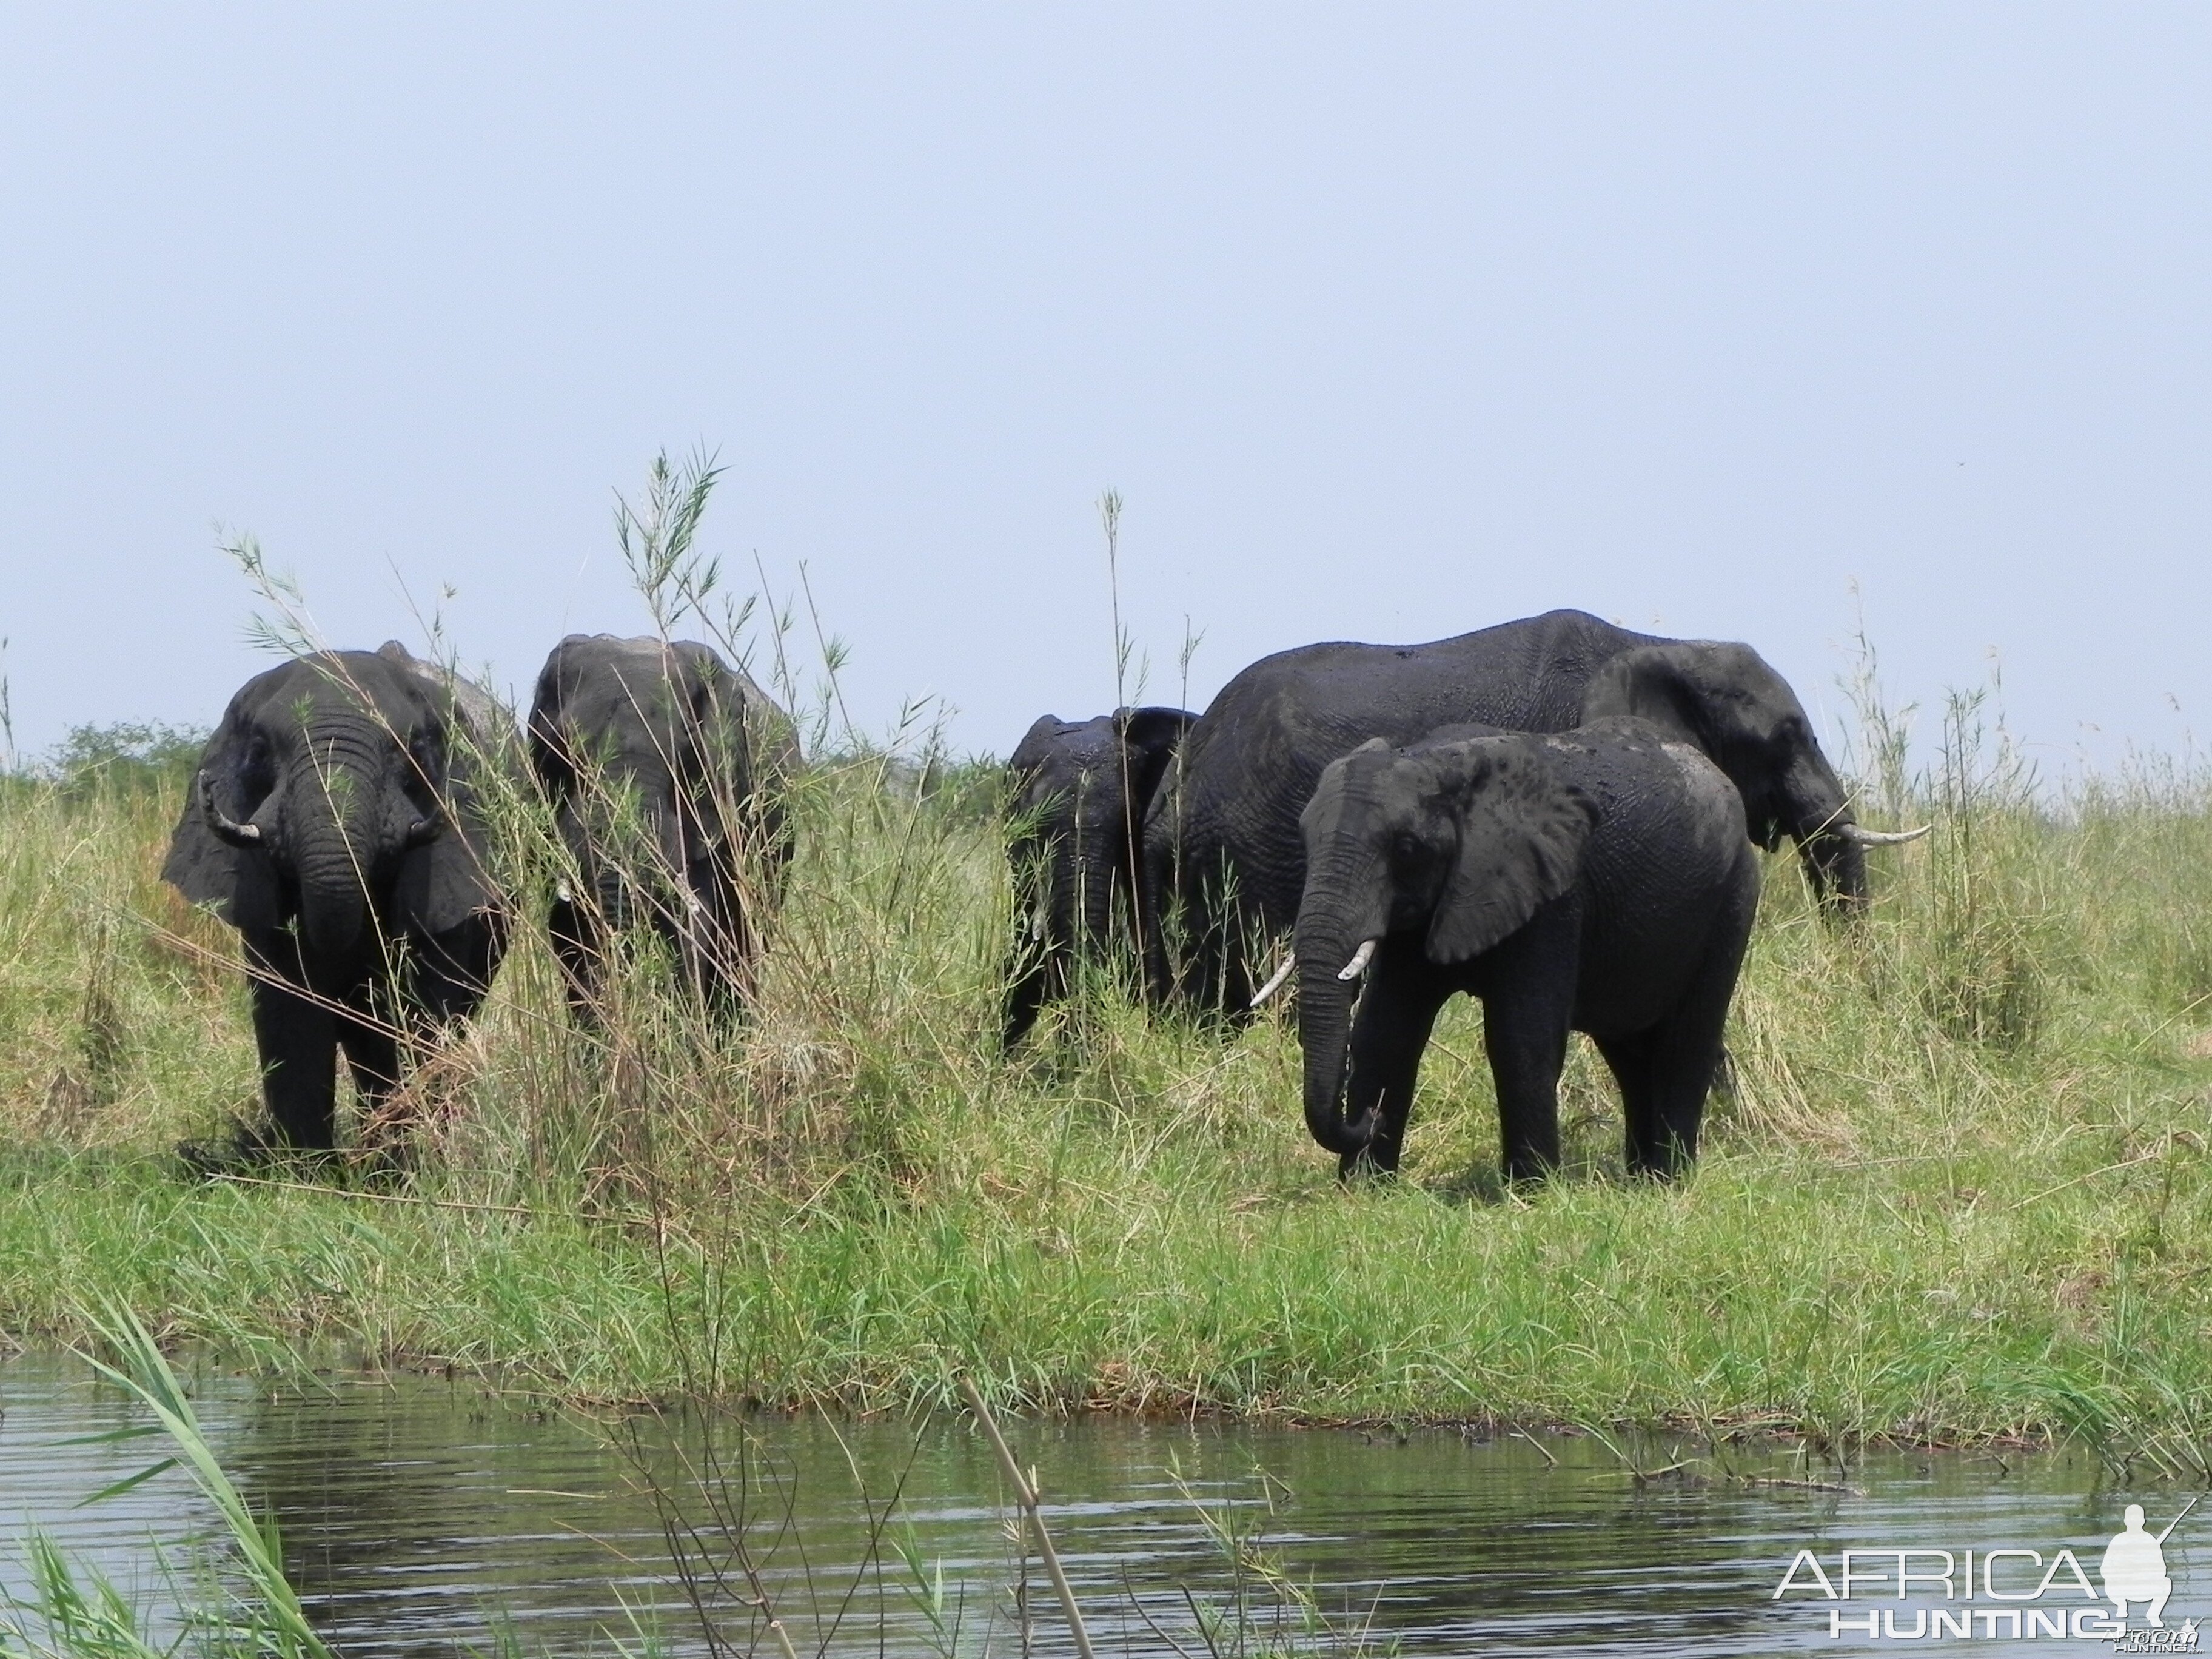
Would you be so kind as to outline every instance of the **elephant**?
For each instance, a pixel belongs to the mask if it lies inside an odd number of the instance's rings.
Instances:
[[[1483,1001],[1485,1042],[1498,1104],[1504,1174],[1513,1182],[1538,1180],[1559,1162],[1557,1086],[1571,1028],[1593,1037],[1622,1091],[1630,1171],[1670,1178],[1694,1161],[1701,1114],[1721,1054],[1724,1024],[1756,910],[1761,875],[1740,795],[1720,769],[1659,724],[1615,715],[1545,736],[1456,725],[1401,749],[1373,738],[1329,764],[1299,820],[1307,866],[1294,933],[1305,1116],[1315,1140],[1340,1157],[1340,1173],[1396,1170],[1423,1050],[1443,1003],[1460,991]]]
[[[234,1149],[183,1148],[187,1162],[205,1172],[275,1155],[325,1155],[336,1148],[335,1056],[343,1049],[364,1127],[381,1156],[396,1159],[399,1139],[380,1110],[401,1079],[403,1051],[419,1051],[480,1006],[506,947],[508,914],[500,886],[489,871],[481,792],[484,772],[512,743],[512,724],[485,692],[411,655],[395,641],[374,652],[326,652],[298,657],[249,680],[234,697],[204,750],[161,872],[191,903],[210,906],[241,935],[269,1129],[243,1129]]]
[[[1240,1012],[1253,1000],[1248,961],[1256,937],[1279,935],[1292,925],[1306,872],[1298,817],[1327,763],[1370,737],[1401,745],[1449,723],[1474,722],[1529,732],[1562,732],[1606,715],[1640,715],[1700,750],[1728,775],[1741,797],[1749,837],[1769,850],[1792,836],[1815,895],[1831,913],[1855,915],[1867,903],[1864,847],[1912,838],[1863,830],[1795,692],[1747,644],[1664,639],[1620,629],[1582,611],[1561,610],[1434,642],[1405,647],[1343,642],[1311,645],[1262,659],[1230,680],[1189,733],[1176,776],[1154,800],[1146,821],[1144,869],[1155,887],[1150,907],[1172,926],[1154,931],[1146,981],[1156,1000],[1182,994],[1203,1009]],[[1166,947],[1170,937],[1181,941],[1179,960]]]
[[[1030,1029],[1045,1003],[1066,995],[1075,964],[1086,951],[1106,942],[1117,908],[1134,940],[1142,937],[1141,891],[1132,860],[1141,848],[1144,817],[1195,715],[1180,708],[1146,706],[1072,723],[1047,714],[1032,725],[1006,764],[1012,813],[1018,831],[1009,847],[1015,883],[1015,913],[1024,929],[1008,963],[1002,1047],[1010,1051]]]
[[[668,941],[686,990],[720,1018],[729,1018],[751,994],[764,915],[779,902],[793,840],[783,797],[802,760],[794,722],[750,678],[704,643],[572,634],[553,649],[538,678],[526,729],[531,764],[556,819],[575,879],[557,884],[547,921],[574,1015],[586,1025],[597,1021],[607,950],[615,935],[643,923]]]

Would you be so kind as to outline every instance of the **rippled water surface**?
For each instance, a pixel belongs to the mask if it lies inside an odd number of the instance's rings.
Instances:
[[[2111,1653],[2110,1640],[2010,1640],[2002,1602],[1922,1582],[1908,1601],[1862,1586],[1850,1602],[1774,1593],[1799,1549],[1811,1550],[1833,1583],[1841,1550],[1972,1550],[2071,1548],[2092,1579],[2127,1502],[2143,1503],[2154,1533],[2186,1502],[2172,1488],[2118,1486],[2089,1458],[1881,1455],[1850,1470],[1851,1493],[1728,1479],[1836,1480],[1780,1448],[1705,1462],[1701,1446],[1661,1438],[1613,1449],[1589,1437],[1478,1439],[1435,1430],[1402,1436],[1113,1421],[1019,1425],[1010,1437],[1045,1489],[1047,1516],[1103,1654],[1204,1652],[1193,1615],[1227,1607],[1236,1580],[1208,1524],[1253,1531],[1338,1624],[1409,1653],[1752,1654],[1870,1645],[1862,1633],[1831,1638],[1828,1613],[1888,1615],[1902,1637],[1930,1608],[1999,1613],[1966,1647],[2039,1653]],[[312,1613],[348,1655],[453,1654],[508,1620],[531,1652],[613,1651],[601,1633],[655,1620],[672,1651],[709,1651],[673,1577],[661,1513],[671,1503],[710,1545],[720,1535],[687,1471],[718,1457],[726,1501],[742,1496],[763,1589],[787,1615],[799,1651],[870,1652],[1023,1652],[1018,1601],[1027,1600],[1031,1652],[1068,1651],[1063,1625],[1034,1561],[1024,1591],[990,1450],[968,1424],[749,1419],[741,1482],[734,1430],[702,1440],[697,1425],[596,1425],[435,1378],[332,1376],[323,1390],[277,1389],[208,1365],[189,1372],[216,1449],[252,1502],[274,1507]],[[67,1361],[33,1354],[0,1367],[0,1535],[15,1542],[33,1522],[119,1581],[157,1591],[154,1545],[181,1557],[210,1518],[175,1471],[87,1508],[75,1504],[162,1455],[158,1441],[63,1444],[138,1420],[125,1399]],[[2170,1625],[2212,1613],[2212,1504],[2166,1540]],[[932,1632],[900,1546],[944,1585],[943,1632]],[[877,1571],[866,1568],[872,1517],[896,1499]],[[1998,1590],[2033,1589],[2038,1568],[2004,1558]],[[2063,1585],[2026,1607],[2069,1610],[2090,1605]],[[1272,1628],[1277,1599],[1253,1590],[1250,1631]],[[733,1607],[724,1626],[737,1652],[758,1637]],[[1621,1455],[1650,1470],[1687,1456],[1687,1469],[1639,1483]],[[12,1550],[0,1582],[21,1583]]]

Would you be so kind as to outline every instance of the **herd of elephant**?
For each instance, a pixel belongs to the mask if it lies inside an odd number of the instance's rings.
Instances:
[[[1136,708],[1079,723],[1040,718],[1007,763],[1018,938],[1006,962],[1005,1046],[1017,1045],[1085,961],[1124,937],[1135,946],[1147,1000],[1236,1019],[1296,980],[1307,1127],[1346,1173],[1396,1169],[1423,1050],[1439,1009],[1457,991],[1481,1000],[1508,1179],[1538,1180],[1559,1162],[1556,1091],[1571,1030],[1591,1036],[1621,1089],[1630,1170],[1667,1177],[1691,1161],[1757,902],[1759,848],[1793,839],[1823,907],[1845,919],[1866,906],[1865,847],[1911,838],[1863,830],[1791,688],[1746,645],[1656,639],[1565,610],[1418,647],[1324,643],[1271,655],[1234,677],[1204,713]],[[164,878],[238,930],[248,971],[267,1124],[187,1156],[203,1170],[336,1147],[336,1057],[344,1054],[368,1136],[404,1137],[385,1110],[404,1066],[483,1002],[513,921],[507,888],[490,876],[492,796],[482,773],[514,752],[512,721],[484,691],[392,644],[289,660],[240,688],[209,741],[172,841]],[[622,936],[659,934],[685,991],[724,1017],[742,1010],[793,843],[784,795],[802,757],[789,714],[706,645],[599,635],[564,639],[540,673],[524,735],[528,767],[566,848],[545,919],[576,1019],[598,1018],[608,948]]]
[[[1863,829],[1796,695],[1749,646],[1643,635],[1577,611],[1558,611],[1420,646],[1320,643],[1267,656],[1232,678],[1204,713],[1136,708],[1078,724],[1040,719],[1015,752],[1018,900],[1029,937],[1010,970],[1005,1042],[1017,1043],[1093,943],[1120,929],[1138,942],[1147,999],[1237,1016],[1296,980],[1307,1127],[1346,1173],[1396,1169],[1421,1059],[1437,1013],[1455,992],[1480,999],[1508,1179],[1540,1179],[1560,1158],[1556,1093],[1571,1030],[1592,1037],[1620,1088],[1631,1171],[1668,1177],[1692,1161],[1756,905],[1761,867],[1753,851],[1794,840],[1820,904],[1839,920],[1866,908],[1865,848],[1915,838]],[[1264,975],[1285,934],[1291,948]]]

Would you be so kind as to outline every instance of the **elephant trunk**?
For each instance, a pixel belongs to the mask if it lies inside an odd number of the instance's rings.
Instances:
[[[1069,900],[1080,909],[1082,950],[1091,954],[1103,951],[1110,935],[1116,881],[1115,851],[1119,840],[1115,825],[1101,816],[1079,824],[1064,864],[1073,888]]]
[[[1838,831],[1838,826],[1831,826],[1800,842],[1799,853],[1814,896],[1824,909],[1844,918],[1855,918],[1863,914],[1869,905],[1863,847]]]
[[[569,803],[562,828],[598,917],[611,928],[624,931],[642,920],[658,917],[680,930],[688,926],[686,844],[679,814],[672,801],[672,789],[654,780],[630,779],[612,773],[606,780],[596,780],[584,796]]]
[[[1834,915],[1849,919],[1865,913],[1869,898],[1863,846],[1848,832],[1855,827],[1848,797],[1826,758],[1815,753],[1801,758],[1787,775],[1783,788],[1783,827],[1796,839],[1808,881],[1820,908]]]
[[[691,939],[697,929],[696,903],[690,880],[690,859],[691,839],[672,787],[668,797],[648,799],[642,815],[649,847],[641,849],[656,905],[666,912],[684,939]]]
[[[564,878],[558,896],[600,924],[622,927],[628,908],[618,856],[610,845],[605,817],[586,797],[571,792],[559,798],[556,808],[556,827],[576,875],[573,889]]]
[[[1062,918],[1061,860],[1053,858],[1048,841],[1025,836],[1011,847],[1016,936],[1008,960],[1001,1046],[1010,1051],[1030,1029],[1047,998]]]
[[[380,861],[380,832],[382,802],[378,796],[378,768],[367,744],[342,738],[318,738],[307,759],[291,769],[283,784],[286,838],[298,884],[301,930],[310,949],[325,960],[342,960],[356,953],[370,917],[370,886]]]
[[[1298,1024],[1304,1061],[1304,1104],[1309,1132],[1321,1146],[1342,1157],[1364,1151],[1375,1133],[1371,1113],[1356,1122],[1347,1120],[1344,1109],[1351,1018],[1359,987],[1358,978],[1343,978],[1343,969],[1373,933],[1356,922],[1348,906],[1316,902],[1311,884],[1293,936],[1298,979]]]

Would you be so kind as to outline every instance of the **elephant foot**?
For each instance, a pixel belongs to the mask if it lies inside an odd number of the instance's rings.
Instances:
[[[300,1148],[273,1140],[263,1132],[244,1124],[235,1124],[228,1135],[205,1141],[187,1140],[178,1143],[175,1152],[188,1181],[210,1182],[240,1177],[253,1178],[294,1174],[313,1178],[327,1172],[337,1156],[331,1150]]]
[[[1340,1156],[1339,1182],[1347,1185],[1354,1183],[1384,1185],[1395,1184],[1398,1178],[1398,1160],[1394,1152],[1378,1154],[1377,1149],[1370,1146],[1354,1152]]]
[[[187,1179],[204,1182],[264,1170],[274,1162],[274,1155],[261,1137],[240,1125],[228,1135],[209,1140],[184,1140],[177,1144],[176,1153]]]
[[[1508,1164],[1502,1171],[1504,1188],[1509,1193],[1522,1198],[1532,1197],[1547,1185],[1557,1172],[1557,1165],[1540,1160],[1530,1160],[1517,1164]]]
[[[386,1192],[405,1185],[413,1170],[415,1161],[413,1142],[408,1136],[396,1134],[385,1137],[358,1148],[346,1164],[349,1173],[363,1189]]]

